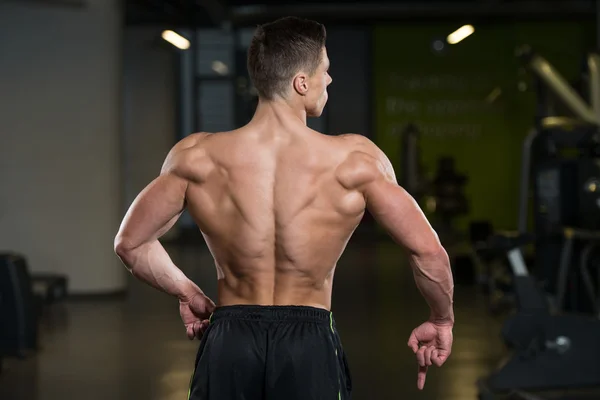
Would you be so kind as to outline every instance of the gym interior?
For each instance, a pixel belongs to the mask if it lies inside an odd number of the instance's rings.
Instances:
[[[0,183],[0,400],[117,399],[185,400],[199,341],[188,341],[179,317],[177,301],[133,279],[114,254],[113,241],[123,215],[140,190],[158,175],[166,153],[176,142],[192,132],[228,130],[248,122],[258,101],[246,71],[246,51],[256,25],[289,14],[325,23],[332,81],[323,117],[308,119],[309,126],[325,134],[359,133],[371,138],[391,159],[400,184],[415,198],[435,228],[450,257],[455,281],[455,321],[453,354],[444,366],[430,368],[423,392],[416,389],[417,363],[406,343],[411,330],[428,318],[428,308],[414,284],[405,252],[366,214],[337,266],[332,308],[352,372],[354,400],[393,399],[600,399],[600,133],[600,3],[595,1],[465,0],[381,0],[376,2],[197,0],[6,0],[0,2]],[[216,297],[216,273],[210,252],[186,213],[161,240],[174,262],[212,298]]]

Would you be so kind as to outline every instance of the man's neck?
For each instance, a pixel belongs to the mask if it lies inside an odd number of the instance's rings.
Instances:
[[[284,122],[288,122],[292,119],[296,119],[300,122],[306,125],[307,121],[307,114],[304,107],[296,105],[291,101],[279,98],[272,100],[267,100],[259,99],[259,102],[253,118],[255,120],[261,120],[267,118],[275,118]]]

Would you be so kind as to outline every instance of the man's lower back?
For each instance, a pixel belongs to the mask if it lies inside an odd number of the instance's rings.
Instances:
[[[210,320],[210,324],[201,342],[190,387],[190,400],[252,400],[256,399],[275,400],[350,399],[351,379],[347,363],[332,315],[328,310],[304,306],[263,306],[241,305],[220,307],[215,310]]]

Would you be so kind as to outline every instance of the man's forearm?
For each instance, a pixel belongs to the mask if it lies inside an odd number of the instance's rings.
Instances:
[[[443,247],[440,251],[434,254],[422,255],[413,255],[409,258],[417,286],[430,307],[432,321],[438,323],[454,323],[453,300],[453,294],[454,284],[448,256]]]
[[[159,241],[154,241],[135,248],[128,248],[126,243],[118,244],[115,248],[116,253],[131,273],[137,278],[153,287],[166,293],[184,300],[191,294],[197,292],[197,286],[174,264],[166,251]]]

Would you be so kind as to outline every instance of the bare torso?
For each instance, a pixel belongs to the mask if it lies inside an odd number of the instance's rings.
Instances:
[[[306,305],[329,309],[335,267],[351,235],[364,214],[365,202],[363,195],[342,185],[338,176],[340,168],[348,159],[352,141],[345,136],[335,137],[320,134],[305,127],[265,122],[252,124],[235,131],[206,135],[198,135],[191,150],[196,152],[186,195],[187,209],[202,232],[214,258],[219,281],[218,305],[248,304],[271,305]]]

